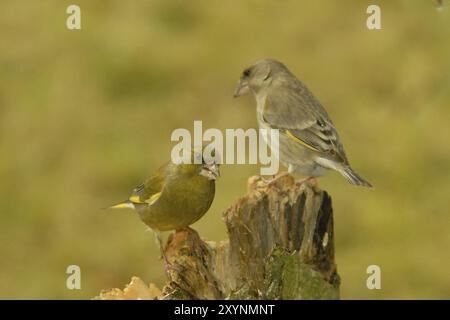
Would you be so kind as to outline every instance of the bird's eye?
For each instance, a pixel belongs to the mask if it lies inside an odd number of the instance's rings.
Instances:
[[[323,120],[318,119],[316,122],[319,126],[323,128],[324,126],[325,128],[325,122],[324,124]]]
[[[251,70],[249,69],[247,69],[243,71],[243,76],[246,77],[250,76]]]

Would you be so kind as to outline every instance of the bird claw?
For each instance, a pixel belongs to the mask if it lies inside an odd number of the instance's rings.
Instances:
[[[297,181],[301,184],[307,183],[312,187],[318,187],[318,181],[315,176],[310,176],[312,177],[308,177]]]
[[[290,172],[284,172],[276,176],[272,177],[272,179],[267,179],[263,177],[261,177],[261,179],[263,183],[264,187],[271,187],[275,185],[277,185],[276,184],[280,178],[284,177],[290,174],[288,173]]]

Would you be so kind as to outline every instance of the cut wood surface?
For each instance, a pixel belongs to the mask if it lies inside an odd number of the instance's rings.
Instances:
[[[333,213],[330,196],[308,181],[296,181],[290,176],[284,176],[268,187],[259,176],[249,178],[248,193],[223,213],[223,218],[227,227],[228,239],[219,243],[202,240],[198,233],[190,228],[177,231],[171,235],[164,250],[170,265],[167,272],[168,280],[161,293],[151,284],[148,292],[143,293],[143,299],[153,298],[162,299],[338,299],[340,281],[334,260],[334,246]],[[102,292],[98,299],[128,299],[122,290],[114,289]],[[129,299],[137,299],[132,283],[125,289],[135,293]],[[134,279],[141,289],[144,284]]]

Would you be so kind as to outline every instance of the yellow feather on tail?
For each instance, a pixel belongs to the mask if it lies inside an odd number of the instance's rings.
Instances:
[[[135,207],[133,203],[131,201],[127,200],[126,201],[119,203],[115,205],[108,207],[111,209],[122,209],[127,208],[134,209]]]

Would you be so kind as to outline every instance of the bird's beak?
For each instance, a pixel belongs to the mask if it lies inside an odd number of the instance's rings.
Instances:
[[[247,94],[249,91],[248,81],[247,80],[243,80],[241,79],[238,84],[238,86],[237,86],[233,96],[234,98]]]
[[[214,163],[211,164],[207,165],[206,165],[201,169],[200,174],[200,175],[204,176],[210,180],[217,180],[220,176],[219,165]]]

